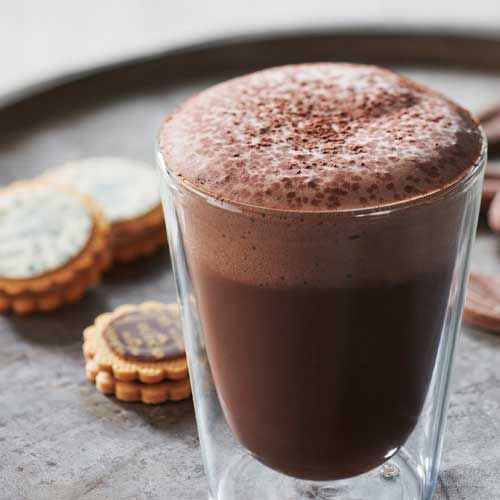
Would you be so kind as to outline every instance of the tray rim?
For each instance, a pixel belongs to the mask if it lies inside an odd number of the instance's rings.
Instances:
[[[325,29],[324,27],[315,28],[311,27],[295,29],[287,28],[264,32],[252,31],[237,35],[221,36],[179,45],[121,59],[78,70],[65,72],[24,86],[0,96],[0,113],[5,109],[57,88],[97,76],[102,76],[115,70],[156,62],[184,54],[189,55],[233,47],[291,39],[297,41],[315,38],[333,39],[350,38],[373,38],[381,40],[385,38],[404,39],[436,40],[441,42],[458,44],[463,43],[474,44],[487,43],[497,45],[500,52],[500,30],[475,26],[470,28],[433,25],[429,27],[422,25],[400,26],[392,25],[374,26],[370,24],[350,24]],[[450,64],[443,60],[444,65]]]

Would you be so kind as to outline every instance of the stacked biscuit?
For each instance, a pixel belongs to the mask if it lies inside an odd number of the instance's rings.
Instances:
[[[104,157],[75,161],[51,170],[39,178],[14,183],[0,190],[0,312],[11,310],[19,314],[53,310],[65,303],[72,302],[81,297],[85,289],[98,283],[102,274],[113,261],[130,261],[153,252],[165,243],[166,235],[155,173],[151,167],[140,162],[118,158]]]
[[[488,143],[488,153],[490,158],[485,171],[485,177],[483,187],[483,194],[481,202],[481,212],[487,213],[495,196],[500,190],[500,103],[489,107],[479,114],[479,121],[487,137]]]
[[[181,400],[190,396],[191,392],[178,309],[177,305],[154,302],[148,302],[138,305],[123,305],[113,312],[99,315],[93,324],[84,331],[83,353],[86,359],[86,377],[95,382],[97,389],[106,394],[114,394],[118,400],[130,402],[141,401],[148,404],[155,404],[170,400]]]
[[[43,177],[49,182],[61,185],[68,185],[93,198],[100,207],[110,226],[113,261],[130,261],[153,252],[166,241],[166,236],[156,176],[152,168],[142,162],[119,158],[103,157],[101,158],[92,158],[71,162],[48,171]]]
[[[486,167],[481,204],[481,212],[486,216],[489,227],[495,232],[500,233],[500,103],[489,107],[478,116],[488,140],[489,159]],[[500,333],[500,276],[490,273],[471,272],[468,285],[463,318],[465,323],[485,329],[493,332]]]

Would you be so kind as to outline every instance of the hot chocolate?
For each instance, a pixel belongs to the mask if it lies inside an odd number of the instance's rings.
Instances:
[[[480,155],[481,136],[471,116],[445,98],[390,71],[374,67],[325,63],[277,68],[231,80],[199,94],[180,107],[163,125],[160,142],[167,168],[179,179],[183,206],[182,232],[212,373],[227,422],[241,443],[259,460],[273,468],[296,477],[325,480],[354,476],[376,467],[403,445],[416,424],[428,389],[446,313],[458,237],[466,199],[455,187],[465,178]]]

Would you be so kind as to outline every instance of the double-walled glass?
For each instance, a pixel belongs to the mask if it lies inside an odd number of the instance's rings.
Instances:
[[[471,243],[475,234],[486,148],[479,161],[459,183],[420,199],[383,208],[342,212],[286,212],[222,202],[174,177],[158,152],[163,200],[172,260],[177,284],[202,454],[212,500],[279,500],[322,499],[363,500],[430,500],[435,485],[443,437],[451,364],[461,317]]]

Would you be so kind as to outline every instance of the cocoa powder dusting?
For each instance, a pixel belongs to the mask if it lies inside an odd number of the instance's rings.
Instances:
[[[480,154],[481,138],[477,125],[466,111],[442,96],[391,71],[373,66],[323,63],[273,68],[228,81],[207,90],[187,101],[164,123],[160,143],[167,166],[187,182],[220,199],[274,209],[307,211],[330,210],[348,210],[391,204],[424,196],[456,182],[468,172]]]

